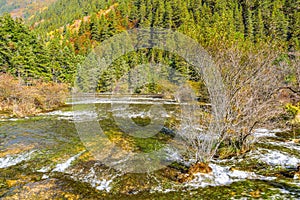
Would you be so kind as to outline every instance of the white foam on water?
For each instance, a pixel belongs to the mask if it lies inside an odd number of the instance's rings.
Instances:
[[[123,112],[117,111],[119,112],[113,112],[113,116],[116,117],[133,118],[137,118],[139,117],[144,119],[148,117],[151,117],[149,118],[153,119],[153,115],[150,111],[146,112],[143,112],[131,113],[127,111],[121,111]],[[166,117],[170,117],[171,116],[166,113],[162,113],[160,116],[156,116],[156,118]]]
[[[35,150],[22,154],[12,155],[8,155],[2,158],[0,158],[0,168],[5,168],[16,165],[22,162],[23,161],[29,160],[31,157],[32,153],[33,153],[37,150]]]
[[[20,121],[26,119],[30,119],[30,117],[16,118],[9,118],[3,117],[5,118],[0,118],[0,122],[4,122],[13,121],[11,122]]]
[[[69,103],[67,104],[71,105],[75,105],[90,104],[127,104],[142,104],[146,105],[161,104],[165,104],[168,102],[163,102],[153,101],[149,101],[127,100],[121,100],[103,99],[95,99],[93,100],[85,100]],[[167,103],[174,104],[176,103],[170,102]]]
[[[9,121],[17,121],[21,119],[16,118],[1,118],[0,121],[4,122]]]
[[[295,176],[293,182],[290,182],[291,184],[296,186],[300,187],[300,180],[299,179],[295,179]]]
[[[276,133],[281,132],[283,131],[279,129],[275,129],[271,130],[263,128],[258,128],[260,129],[255,129],[253,135],[253,136],[257,138],[266,137],[277,137],[276,134]]]
[[[158,192],[162,193],[166,193],[174,191],[178,191],[179,188],[178,187],[180,186],[174,183],[170,183],[171,185],[171,189],[169,184],[168,187],[169,188],[165,188],[162,186],[162,182],[155,177],[156,176],[151,176],[151,178],[155,180],[158,184],[156,187],[152,187],[150,190],[150,193],[154,193]]]
[[[100,180],[97,184],[99,185],[96,187],[96,189],[101,191],[104,190],[108,192],[110,192],[111,189],[110,184],[112,183],[113,179],[109,180],[103,179],[104,180]]]
[[[271,142],[266,142],[273,145],[280,146],[290,149],[294,149],[295,150],[300,151],[300,147],[299,144],[296,143],[291,141],[289,142],[273,142],[269,141]]]
[[[291,194],[291,192],[285,189],[281,188],[276,188],[276,190],[277,190],[282,194]]]
[[[212,160],[214,164],[215,163],[221,163],[236,162],[240,162],[244,160],[245,159],[238,159],[238,161],[236,157],[232,157],[228,159],[214,159]]]
[[[119,97],[119,98],[115,96],[116,97],[108,98],[100,98],[90,97],[74,99],[73,100],[66,103],[68,105],[75,105],[94,104],[134,104],[153,105],[160,105],[164,104],[169,105],[189,105],[189,103],[183,102],[178,102],[174,100],[168,99],[153,98],[145,97]],[[210,105],[212,104],[208,104],[206,105]]]
[[[72,179],[81,181],[87,183],[91,184],[90,185],[98,190],[103,191],[110,192],[111,188],[110,184],[112,183],[115,178],[122,175],[123,174],[115,174],[117,175],[110,174],[106,177],[105,178],[101,177],[98,176],[100,175],[96,175],[100,173],[103,171],[96,171],[98,172],[97,174],[95,170],[92,166],[87,174],[79,174],[82,172],[80,172],[77,174],[73,174],[71,177]],[[97,165],[97,164],[98,163],[94,164]]]
[[[71,166],[72,162],[76,160],[79,156],[85,152],[86,151],[83,151],[79,153],[80,154],[75,155],[67,160],[66,162],[55,165],[57,166],[51,171],[54,172],[63,172],[68,168]]]
[[[297,167],[300,162],[300,160],[297,158],[293,156],[286,153],[282,153],[278,151],[274,150],[263,149],[268,153],[264,153],[262,152],[258,155],[254,156],[254,158],[256,158],[265,163],[272,166],[280,166],[285,167],[289,166],[293,167]]]
[[[212,164],[208,165],[212,168],[212,172],[206,174],[202,173],[198,173],[194,174],[195,178],[189,182],[185,182],[185,186],[196,188],[210,186],[214,186],[229,185],[234,182],[243,180],[248,179],[270,180],[272,180],[277,179],[274,177],[267,177],[255,174],[254,172],[249,172],[237,170],[230,170],[230,167],[225,167],[214,164]]]
[[[63,111],[59,110],[51,112],[47,113],[40,114],[43,115],[58,116],[58,119],[64,119],[68,120],[83,121],[93,120],[97,119],[97,113],[93,111],[84,110],[82,111],[76,111],[78,110],[70,111]]]
[[[178,191],[178,188],[164,188],[160,185],[156,187],[155,187],[150,190],[150,193],[154,193],[158,192],[163,193],[175,192]]]
[[[49,177],[49,175],[43,174],[42,179],[48,179]]]
[[[46,113],[42,113],[39,115],[50,115],[53,116],[51,115],[56,116],[56,115],[63,116],[73,116],[73,112],[68,111],[64,112],[60,110],[56,110],[58,111],[54,111]]]
[[[41,173],[49,172],[50,171],[50,167],[48,165],[47,167],[43,167],[40,169],[36,171],[39,172],[43,172]]]
[[[175,162],[173,161],[183,162],[182,156],[181,155],[177,150],[173,148],[168,147],[164,149],[166,150],[165,151],[167,155],[166,159],[170,161],[171,161]]]

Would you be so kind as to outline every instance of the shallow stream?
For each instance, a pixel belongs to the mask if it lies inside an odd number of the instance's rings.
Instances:
[[[1,119],[0,124],[0,199],[7,199],[159,199],[278,199],[300,199],[300,181],[295,173],[297,167],[300,163],[300,144],[295,143],[293,139],[300,138],[299,132],[295,134],[278,130],[257,129],[254,136],[257,141],[256,148],[242,156],[224,160],[213,160],[209,166],[214,170],[209,174],[196,174],[193,179],[183,183],[178,182],[175,178],[183,161],[180,153],[173,150],[169,151],[170,163],[166,167],[153,171],[142,173],[127,173],[106,165],[96,159],[83,142],[76,129],[76,121],[88,120],[92,118],[98,121],[107,138],[123,150],[138,152],[152,152],[165,146],[175,137],[171,127],[179,121],[170,116],[178,109],[178,105],[172,101],[146,97],[133,99],[129,107],[122,110],[122,106],[111,106],[111,99],[104,97],[97,97],[96,99],[85,101],[76,100],[60,110],[24,119]],[[158,133],[148,138],[138,138],[128,135],[116,122],[116,117],[128,117],[141,126],[148,126],[153,113],[149,112],[149,105],[164,105],[165,111],[165,123]],[[85,108],[92,103],[97,111],[97,115]],[[128,104],[128,102],[113,102],[119,105]],[[76,110],[71,107],[76,105]]]

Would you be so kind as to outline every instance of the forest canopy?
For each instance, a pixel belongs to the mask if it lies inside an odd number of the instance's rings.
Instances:
[[[58,0],[42,12],[38,12],[29,20],[13,19],[7,14],[2,16],[0,34],[1,39],[0,52],[1,72],[9,72],[15,76],[20,76],[26,78],[41,78],[54,81],[73,83],[77,65],[96,46],[106,39],[124,30],[141,27],[153,27],[168,28],[179,31],[195,39],[213,55],[224,49],[233,46],[238,46],[241,50],[246,52],[252,49],[259,49],[263,46],[279,50],[290,60],[299,50],[300,26],[299,2],[290,0],[246,1],[237,0],[223,1],[219,0],[185,1],[178,0],[172,1],[145,0],[127,1],[114,1]],[[152,52],[156,55],[161,53]],[[27,27],[30,23],[31,28]]]

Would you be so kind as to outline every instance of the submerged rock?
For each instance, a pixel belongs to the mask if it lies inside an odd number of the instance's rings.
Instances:
[[[172,137],[175,137],[176,133],[172,130],[166,127],[163,127],[161,130],[162,133]]]

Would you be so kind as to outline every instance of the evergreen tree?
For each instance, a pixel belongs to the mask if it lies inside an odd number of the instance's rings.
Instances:
[[[252,41],[254,40],[254,28],[252,16],[252,10],[251,12],[250,8],[247,9],[246,20],[246,35],[249,40]]]
[[[265,35],[264,30],[264,22],[262,16],[262,12],[260,8],[258,8],[257,13],[257,20],[255,24],[255,37],[256,41],[260,41],[264,40]]]
[[[93,14],[91,17],[90,23],[91,39],[98,41],[100,41],[101,37],[100,39],[100,32],[99,27],[100,29],[99,21],[96,15],[97,14]]]

